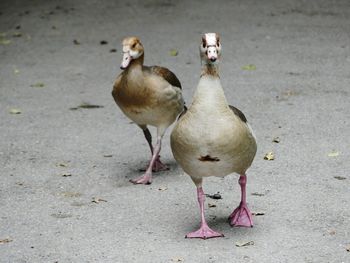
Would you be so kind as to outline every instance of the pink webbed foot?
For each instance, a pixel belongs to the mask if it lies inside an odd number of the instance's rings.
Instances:
[[[152,170],[154,172],[165,171],[170,169],[167,165],[163,164],[160,160],[160,157],[159,154],[153,165]]]
[[[210,229],[208,225],[202,225],[199,230],[190,233],[185,236],[187,238],[199,238],[206,239],[218,237],[223,237],[224,235],[215,231],[211,229]]]
[[[129,181],[135,184],[143,184],[147,185],[152,183],[152,175],[147,173],[145,173],[145,174],[135,179],[132,179]]]
[[[253,222],[251,213],[246,204],[243,204],[241,201],[241,204],[233,211],[229,217],[229,222],[231,226],[238,226],[249,227],[253,227]]]
[[[152,171],[155,172],[166,171],[170,169],[167,165],[163,164],[160,160],[160,156],[158,156],[154,162],[153,166],[152,167]],[[146,171],[148,167],[144,168],[142,168],[138,170],[143,172]]]

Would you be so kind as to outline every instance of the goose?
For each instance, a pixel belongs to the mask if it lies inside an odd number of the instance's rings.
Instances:
[[[130,180],[133,184],[151,184],[152,180],[152,171],[159,171],[168,170],[168,167],[160,161],[160,154],[162,138],[168,127],[175,121],[177,117],[184,109],[184,104],[180,82],[174,73],[165,67],[155,66],[144,66],[144,48],[139,38],[135,37],[128,37],[123,39],[122,45],[123,56],[120,69],[124,70],[119,75],[116,80],[113,88],[112,95],[116,103],[124,114],[142,129],[151,151],[152,157],[148,166],[144,174],[138,178]],[[152,145],[152,136],[148,128],[148,125],[156,127],[157,131],[157,138],[155,146]]]
[[[204,239],[217,237],[221,237],[224,235],[211,229],[206,222],[204,214],[204,207],[205,195],[202,186],[203,178],[210,176],[223,177],[233,173],[240,174],[239,181],[241,189],[241,201],[239,205],[229,216],[229,222],[231,226],[242,226],[249,227],[253,226],[252,216],[247,206],[246,199],[246,184],[247,180],[246,171],[251,165],[255,156],[257,148],[256,140],[244,114],[238,109],[228,104],[220,81],[218,63],[221,56],[221,43],[217,33],[207,33],[203,35],[200,47],[200,55],[202,66],[201,76],[191,104],[187,111],[181,114],[171,134],[171,148],[175,159],[196,185],[201,217],[201,222],[199,230],[186,234],[186,238],[200,238]]]

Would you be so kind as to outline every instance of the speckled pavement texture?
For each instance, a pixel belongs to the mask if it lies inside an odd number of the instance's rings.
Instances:
[[[0,5],[0,225],[0,262],[60,262],[185,262],[216,263],[229,262],[350,262],[350,253],[346,250],[350,243],[350,138],[350,2],[345,0],[295,1],[224,1],[140,1],[46,1],[42,0],[24,1],[1,0]],[[150,156],[148,146],[140,129],[126,118],[116,106],[111,95],[113,83],[120,71],[121,41],[125,36],[137,35],[145,46],[145,64],[165,66],[172,70],[182,82],[184,97],[189,105],[199,79],[200,69],[198,46],[203,32],[216,32],[220,34],[223,48],[221,79],[228,101],[244,112],[258,139],[258,150],[254,163],[248,172],[247,199],[252,212],[265,214],[254,217],[254,228],[230,228],[226,218],[239,203],[240,195],[237,174],[222,179],[213,177],[205,180],[204,189],[207,194],[221,193],[223,200],[206,199],[207,222],[212,228],[225,234],[224,238],[205,240],[184,239],[185,234],[196,229],[200,220],[194,184],[174,161],[169,144],[170,127],[164,139],[162,158],[171,167],[170,171],[155,174],[153,184],[149,186],[132,185],[128,180],[141,175],[138,169],[146,165]],[[82,103],[104,106],[99,108],[79,108]],[[236,242],[254,241],[250,246],[237,247]],[[274,152],[275,160],[264,160],[264,154]],[[177,57],[170,54],[172,49],[178,51]],[[279,136],[279,144],[272,141]],[[217,206],[208,208],[208,202]]]

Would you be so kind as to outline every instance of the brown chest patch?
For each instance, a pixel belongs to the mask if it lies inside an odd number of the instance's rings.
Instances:
[[[112,93],[115,100],[121,107],[128,108],[139,108],[152,107],[155,102],[154,94],[153,90],[149,89],[141,84],[139,85],[129,85],[127,78],[121,78],[115,85]]]
[[[209,155],[205,155],[207,156],[202,156],[199,158],[198,159],[199,161],[208,162],[217,162],[221,160],[217,157],[212,157]]]

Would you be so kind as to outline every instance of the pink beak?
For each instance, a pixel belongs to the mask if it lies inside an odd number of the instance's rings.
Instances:
[[[209,48],[208,46],[207,55],[208,59],[212,61],[213,62],[215,62],[216,61],[218,57],[216,47],[214,47],[210,46]]]
[[[122,69],[126,69],[130,63],[132,59],[132,58],[129,53],[130,52],[125,52],[124,54],[123,52],[123,57],[120,68]]]

